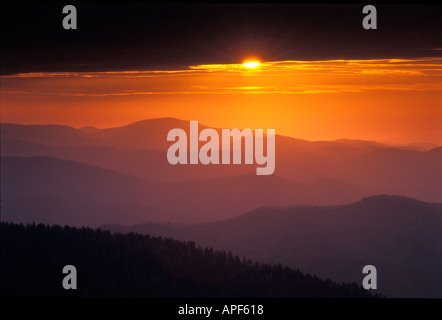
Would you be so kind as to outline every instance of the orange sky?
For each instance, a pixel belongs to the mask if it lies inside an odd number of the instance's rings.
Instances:
[[[442,145],[442,58],[425,58],[412,60],[389,59],[381,60],[288,61],[266,62],[253,69],[246,68],[242,64],[190,66],[181,70],[157,71],[23,74],[1,77],[1,122],[32,124],[64,124],[76,127],[87,126],[105,127],[122,125],[147,118],[172,117],[189,120],[195,120],[212,127],[229,128],[276,129],[276,133],[311,140],[329,140],[343,138],[387,141],[400,143],[429,142]]]

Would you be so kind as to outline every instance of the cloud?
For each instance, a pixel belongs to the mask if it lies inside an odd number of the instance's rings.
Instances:
[[[298,61],[285,61],[263,62],[255,69],[250,69],[241,64],[215,64],[190,66],[186,69],[176,70],[101,72],[26,73],[6,76],[2,76],[2,94],[36,98],[50,96],[85,97],[135,96],[150,95],[233,94],[332,94],[344,92],[395,91],[442,91],[442,58],[422,58],[420,59],[386,59],[352,60]]]

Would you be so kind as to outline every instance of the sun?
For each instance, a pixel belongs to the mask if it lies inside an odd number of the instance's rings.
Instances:
[[[249,60],[251,61],[247,61],[243,63],[244,66],[251,69],[258,67],[260,64],[260,62],[255,60]]]

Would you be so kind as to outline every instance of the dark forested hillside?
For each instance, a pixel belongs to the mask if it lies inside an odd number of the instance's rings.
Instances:
[[[79,229],[69,227],[38,225],[21,225],[1,223],[1,296],[112,296],[179,297],[372,297],[369,293],[356,284],[338,284],[328,280],[324,281],[314,276],[304,274],[300,271],[278,265],[260,264],[241,259],[223,251],[196,247],[193,242],[182,242],[132,233],[126,235],[85,228]],[[77,268],[78,290],[63,290],[62,283],[64,276],[62,270],[65,265],[73,265]]]

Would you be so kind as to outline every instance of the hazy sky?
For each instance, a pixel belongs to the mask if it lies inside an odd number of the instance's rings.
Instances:
[[[78,30],[64,30],[61,26],[63,5],[52,4],[33,6],[28,11],[17,5],[2,6],[2,30],[9,30],[2,35],[1,121],[20,123],[53,123],[77,126],[117,126],[147,118],[168,116],[198,121],[212,127],[275,128],[277,133],[310,140],[348,138],[401,142],[430,142],[442,144],[441,124],[442,120],[442,6],[406,6],[378,5],[378,30],[364,30],[361,25],[362,5],[271,5],[267,4],[227,5],[100,5],[78,5]],[[241,63],[251,58],[258,59],[262,64],[254,69],[245,68]]]
[[[77,127],[89,125],[103,127],[123,125],[142,119],[168,116],[191,120],[197,120],[210,126],[227,127],[275,128],[278,133],[310,140],[348,138],[403,142],[427,141],[441,144],[442,96],[442,58],[425,58],[427,59],[379,60],[292,61],[262,63],[258,68],[250,69],[240,64],[201,65],[191,66],[185,70],[121,72],[57,73],[30,73],[2,77],[2,121],[22,123],[58,123],[72,125]]]

